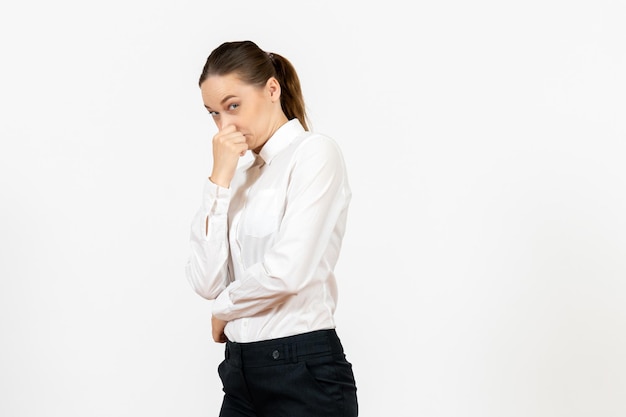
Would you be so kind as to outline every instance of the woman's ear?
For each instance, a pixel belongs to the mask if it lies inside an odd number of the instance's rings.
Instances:
[[[267,82],[266,84],[266,88],[272,101],[274,102],[279,100],[280,99],[281,91],[280,83],[278,81],[275,77],[270,77]]]

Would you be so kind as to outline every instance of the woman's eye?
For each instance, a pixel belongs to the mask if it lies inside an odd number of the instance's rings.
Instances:
[[[218,112],[214,111],[209,111],[210,116],[215,117],[219,114]]]
[[[228,107],[229,110],[234,110],[239,107],[239,104],[235,103],[231,104]]]

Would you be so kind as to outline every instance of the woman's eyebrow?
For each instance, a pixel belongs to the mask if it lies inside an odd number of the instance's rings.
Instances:
[[[222,99],[220,103],[221,104],[223,104],[230,99],[236,97],[235,95],[228,95]]]
[[[236,97],[235,95],[229,95],[225,97],[220,101],[220,104],[223,104],[230,99]],[[211,110],[211,108],[205,104],[204,106],[207,110]]]

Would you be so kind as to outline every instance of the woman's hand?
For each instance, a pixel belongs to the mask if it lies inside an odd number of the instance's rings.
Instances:
[[[240,157],[244,155],[248,148],[244,134],[236,130],[236,126],[230,125],[220,130],[213,138],[213,168],[210,180],[221,187],[228,188],[236,170]]]
[[[220,343],[224,343],[228,341],[227,337],[224,333],[224,329],[227,323],[227,322],[219,319],[213,316],[212,317],[212,335],[215,342]]]

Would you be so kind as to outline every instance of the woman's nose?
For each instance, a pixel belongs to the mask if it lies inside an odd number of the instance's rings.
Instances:
[[[232,125],[233,123],[233,121],[231,117],[226,115],[220,115],[218,126],[219,129],[221,130],[228,126]]]

